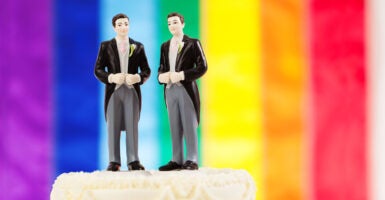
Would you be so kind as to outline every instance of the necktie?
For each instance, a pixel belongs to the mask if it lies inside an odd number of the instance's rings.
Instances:
[[[172,47],[171,47],[173,52],[177,52],[178,50],[178,42],[175,40],[174,39],[172,43]]]
[[[126,42],[120,42],[119,45],[119,51],[123,54],[125,54],[127,51],[127,46],[128,46]]]

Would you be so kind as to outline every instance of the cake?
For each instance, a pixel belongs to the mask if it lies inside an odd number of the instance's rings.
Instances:
[[[256,193],[256,187],[252,178],[245,170],[202,168],[198,170],[188,170],[161,172],[162,171],[125,171],[115,172],[105,171],[64,173],[58,176],[53,186],[51,193],[51,200],[125,200],[129,199],[140,200],[176,200],[180,199],[187,200],[249,200],[254,200]]]

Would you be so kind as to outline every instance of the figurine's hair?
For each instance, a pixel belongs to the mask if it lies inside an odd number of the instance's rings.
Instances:
[[[129,17],[126,15],[122,13],[118,13],[120,14],[116,14],[112,19],[112,23],[113,27],[115,27],[115,23],[118,19],[123,18],[127,18],[129,21]]]
[[[171,17],[172,17],[176,16],[180,18],[181,23],[184,24],[184,17],[180,14],[176,12],[171,12],[173,13],[168,14],[167,19]]]

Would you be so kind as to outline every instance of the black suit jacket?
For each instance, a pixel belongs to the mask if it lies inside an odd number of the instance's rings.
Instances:
[[[205,56],[202,48],[200,43],[198,39],[191,38],[185,35],[184,35],[183,39],[184,45],[180,52],[177,55],[175,67],[175,72],[184,71],[185,79],[180,83],[184,86],[194,105],[198,121],[200,121],[200,101],[198,88],[196,83],[196,79],[200,78],[207,70],[207,64]],[[158,76],[162,73],[168,72],[170,70],[169,57],[170,40],[163,43],[161,47],[160,66],[158,70]],[[164,84],[164,89],[166,88],[166,84]]]
[[[116,85],[108,82],[108,77],[110,74],[121,73],[119,55],[115,38],[107,41],[102,42],[100,46],[99,51],[94,70],[95,75],[101,82],[105,83],[105,93],[104,110],[106,115],[108,103],[111,96],[115,89]],[[139,114],[141,109],[141,93],[139,85],[143,84],[149,77],[151,72],[148,63],[144,49],[144,47],[141,43],[129,38],[129,42],[130,46],[135,43],[136,47],[132,54],[129,58],[128,69],[128,73],[133,74],[137,73],[141,76],[141,81],[133,85],[138,95],[139,99]]]

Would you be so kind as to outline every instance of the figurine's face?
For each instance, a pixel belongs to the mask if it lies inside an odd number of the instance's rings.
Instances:
[[[120,18],[115,21],[115,25],[114,30],[118,36],[125,37],[129,36],[128,35],[129,27],[129,22],[127,18]]]
[[[175,16],[168,18],[168,25],[169,31],[170,31],[172,35],[179,35],[183,33],[183,29],[185,24],[184,23],[182,24],[179,17],[178,16]]]

